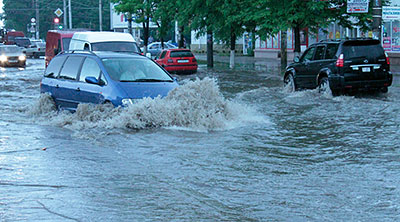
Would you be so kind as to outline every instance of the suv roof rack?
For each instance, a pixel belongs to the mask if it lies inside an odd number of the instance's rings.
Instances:
[[[93,51],[85,50],[64,50],[66,51],[62,51],[58,54],[71,53],[87,53],[97,56]]]

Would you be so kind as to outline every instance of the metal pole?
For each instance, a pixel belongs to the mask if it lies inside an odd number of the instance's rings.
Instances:
[[[66,4],[66,0],[63,0],[63,8],[64,14],[63,12],[64,18],[64,19],[63,23],[65,28],[67,28],[67,15]]]
[[[373,0],[372,3],[372,10],[373,22],[372,26],[373,36],[381,40],[381,36],[382,18],[382,0]]]
[[[39,24],[39,5],[38,1],[40,0],[36,0],[35,8],[36,10],[36,39],[39,39],[39,32],[40,30],[39,27],[40,29]]]
[[[69,13],[68,11],[69,15],[69,29],[72,29],[72,15],[71,4],[71,0],[68,0],[68,7]]]
[[[99,0],[99,30],[102,31],[102,0]]]

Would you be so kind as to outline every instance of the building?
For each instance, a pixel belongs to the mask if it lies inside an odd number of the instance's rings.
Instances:
[[[128,33],[128,21],[125,14],[119,13],[118,13],[114,10],[114,6],[117,4],[110,3],[110,29],[116,32],[123,32]],[[138,23],[134,22],[136,17],[132,16],[133,20],[132,25],[132,35],[139,44],[143,30],[143,27],[141,23]],[[156,23],[150,22],[150,26],[149,24],[150,29],[157,29]]]

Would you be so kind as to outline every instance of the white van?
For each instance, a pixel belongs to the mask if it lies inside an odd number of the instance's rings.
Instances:
[[[129,52],[141,53],[141,51],[133,37],[129,33],[111,32],[75,32],[70,42],[69,50],[79,50],[102,51]]]

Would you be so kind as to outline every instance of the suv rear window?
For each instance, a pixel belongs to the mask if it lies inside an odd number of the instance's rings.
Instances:
[[[379,42],[379,41],[372,40],[370,41],[349,41],[344,43],[343,46],[343,51],[344,57],[347,59],[360,58],[372,58],[383,57],[384,55],[384,51]]]
[[[171,51],[170,56],[171,57],[193,57],[193,53],[192,55],[191,51]]]

